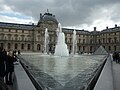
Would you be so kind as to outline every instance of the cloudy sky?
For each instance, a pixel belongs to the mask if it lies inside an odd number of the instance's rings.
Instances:
[[[48,8],[49,10],[49,12],[53,13],[56,17],[58,21],[62,24],[63,27],[75,28],[80,29],[85,29],[91,31],[93,30],[93,27],[97,27],[97,31],[98,29],[99,31],[106,28],[106,26],[110,27],[110,28],[115,26],[113,25],[117,24],[119,27],[120,25],[120,0],[0,0],[0,22],[6,22],[19,23],[23,23],[27,24],[32,22],[37,23],[39,19],[39,14],[42,13],[44,14]]]

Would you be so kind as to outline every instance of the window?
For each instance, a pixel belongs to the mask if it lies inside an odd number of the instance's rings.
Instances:
[[[21,40],[20,36],[18,40],[20,41]]]
[[[12,44],[8,43],[8,49],[11,49],[11,45]]]
[[[100,39],[98,40],[99,44],[101,43]]]
[[[111,43],[111,38],[108,38],[108,43]]]
[[[108,47],[109,51],[111,50],[111,46]]]
[[[72,38],[69,39],[71,44],[72,41]]]
[[[24,30],[22,30],[22,33],[24,33]]]
[[[11,32],[11,29],[9,29],[9,32]]]
[[[72,50],[72,46],[70,44],[70,52]]]
[[[93,42],[91,38],[90,40],[90,44],[94,43]]]
[[[16,32],[17,34],[17,30],[16,28]]]
[[[8,40],[11,40],[11,34],[8,34]]]
[[[103,43],[105,43],[105,38],[103,38]]]
[[[83,39],[83,44],[85,44],[85,39]]]
[[[30,50],[30,45],[29,43],[27,49]]]
[[[79,52],[81,50],[81,46],[79,46]]]
[[[92,46],[90,46],[90,52],[92,52]]]
[[[24,35],[21,35],[22,39],[23,42],[24,40]]]
[[[37,50],[40,51],[40,44],[37,45]]]
[[[85,46],[83,46],[83,51],[85,51]]]
[[[21,44],[21,49],[24,49],[24,44]]]
[[[6,36],[5,35],[4,40],[7,40]]]
[[[81,39],[79,39],[79,43],[81,43]]]
[[[114,46],[114,51],[116,51],[116,46]]]
[[[68,43],[67,40],[67,38],[65,38],[65,42]]]
[[[15,44],[15,49],[17,49],[18,48],[18,44],[16,42]]]
[[[40,33],[40,31],[37,32]]]
[[[117,42],[117,38],[115,36],[114,38],[114,42],[116,43]]]
[[[2,43],[1,43],[1,47],[2,49],[4,44]]]

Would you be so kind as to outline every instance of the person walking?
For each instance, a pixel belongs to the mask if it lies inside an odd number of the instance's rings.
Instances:
[[[7,52],[4,48],[2,52],[4,52],[2,53],[6,55],[4,56],[7,56]]]
[[[1,46],[0,49],[0,80],[4,82],[4,78],[6,70],[5,69],[6,64],[5,66],[6,63],[4,62],[6,61],[6,57],[2,50]]]
[[[116,61],[116,52],[114,52],[112,56],[113,57],[113,61],[117,62]]]
[[[5,81],[6,79],[6,84],[11,85],[13,85],[13,80],[12,75],[14,71],[14,63],[16,60],[16,59],[13,55],[12,51],[9,51],[7,56],[6,67],[6,74]]]
[[[120,59],[118,51],[117,53],[116,51],[115,58],[116,63],[119,63],[119,59]]]

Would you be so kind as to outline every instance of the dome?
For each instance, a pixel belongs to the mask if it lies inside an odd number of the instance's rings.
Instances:
[[[56,23],[58,23],[54,15],[53,15],[49,13],[45,13],[43,16],[42,20],[45,21],[52,21]]]

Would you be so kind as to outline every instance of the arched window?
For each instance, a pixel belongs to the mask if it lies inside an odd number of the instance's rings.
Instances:
[[[24,49],[24,44],[21,44],[21,49]]]
[[[30,50],[30,46],[31,47],[29,43],[27,49]]]
[[[114,46],[114,51],[116,51],[116,46]]]
[[[2,42],[1,44],[1,48],[3,48],[4,44]]]
[[[114,38],[114,43],[116,43],[117,42],[117,38],[115,36]]]
[[[81,46],[79,46],[79,52],[81,50]]]
[[[70,44],[70,52],[72,50],[72,46]]]
[[[12,44],[8,43],[8,49],[11,49],[11,45]]]
[[[40,44],[37,44],[37,50],[40,51],[41,47],[40,49]]]
[[[108,43],[111,43],[111,38],[108,38]]]
[[[83,46],[83,51],[85,51],[85,46]]]
[[[5,35],[4,40],[7,40],[7,37]]]
[[[8,34],[8,40],[11,40],[11,34]]]
[[[18,44],[16,42],[15,44],[15,49],[17,49],[18,48]]]
[[[90,52],[92,52],[92,46],[90,46]]]
[[[109,51],[111,51],[111,46],[108,47]]]

